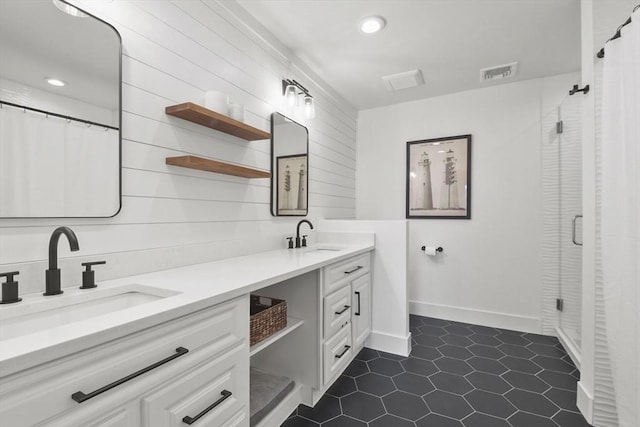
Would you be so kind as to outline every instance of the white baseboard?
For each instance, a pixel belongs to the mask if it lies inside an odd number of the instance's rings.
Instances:
[[[580,350],[577,346],[572,339],[571,339],[558,327],[556,327],[555,330],[558,338],[561,344],[579,371],[581,368],[581,357]]]
[[[374,331],[372,331],[365,343],[365,347],[385,352],[404,356],[408,356],[411,351],[411,336],[410,332],[407,336],[401,336],[386,334]]]
[[[579,381],[577,385],[577,406],[587,422],[592,425],[593,421],[593,402],[594,400],[593,395],[588,392],[583,386],[582,382]]]
[[[418,301],[409,301],[409,312],[412,314],[480,325],[533,333],[537,334],[541,333],[541,318],[522,316],[507,313],[478,310],[468,308],[426,303]]]

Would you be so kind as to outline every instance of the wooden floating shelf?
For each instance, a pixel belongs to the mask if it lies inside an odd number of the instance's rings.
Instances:
[[[202,106],[189,102],[166,107],[164,113],[223,132],[249,141],[271,139],[271,134],[224,115],[208,109]]]
[[[283,329],[275,333],[264,340],[250,347],[250,356],[253,356],[272,344],[290,333],[294,330],[301,326],[304,322],[303,320],[287,316],[287,326]]]
[[[271,173],[264,171],[212,160],[194,156],[186,155],[188,156],[168,157],[166,159],[166,164],[169,165],[218,173],[248,178],[271,178]]]

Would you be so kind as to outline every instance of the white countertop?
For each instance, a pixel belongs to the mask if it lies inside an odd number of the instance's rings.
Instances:
[[[321,247],[329,247],[339,250],[324,251],[313,251],[314,247],[292,250],[276,250],[200,264],[122,278],[98,283],[97,290],[134,284],[154,287],[167,291],[175,291],[179,294],[118,311],[34,333],[0,341],[0,377],[59,358],[196,311],[240,296],[345,259],[374,249],[374,244],[361,242],[353,244],[322,244]],[[65,288],[65,294],[46,298],[40,294],[25,295],[19,304],[36,304],[41,301],[50,301],[53,297],[62,299],[83,293],[90,293],[96,289],[84,290],[73,288]],[[0,320],[3,310],[11,308],[7,306],[0,306]]]

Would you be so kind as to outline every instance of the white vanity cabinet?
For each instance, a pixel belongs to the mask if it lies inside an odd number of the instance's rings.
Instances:
[[[248,426],[249,394],[248,295],[188,315],[156,326],[0,379],[0,419],[3,425],[14,427],[33,426],[169,427],[188,425],[182,421],[184,417],[198,418],[192,425],[197,427]]]
[[[323,324],[322,362],[323,383],[326,388],[341,374],[362,347],[371,330],[371,302],[370,263],[371,256],[368,252],[322,268]]]

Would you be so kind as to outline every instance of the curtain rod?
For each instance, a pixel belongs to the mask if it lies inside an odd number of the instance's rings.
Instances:
[[[51,112],[30,107],[9,102],[0,99],[0,105],[6,105],[17,108],[36,112],[73,121],[96,126],[103,127],[107,129],[118,130],[120,128],[108,125],[90,121],[73,117]]]
[[[621,29],[632,22],[632,18],[630,16],[623,24],[619,26],[615,34],[609,39],[604,43],[606,43],[621,37]],[[596,56],[599,58],[603,58],[605,56],[605,52],[604,47],[599,50]],[[640,4],[636,6],[635,6],[631,13],[633,13],[640,8]]]

